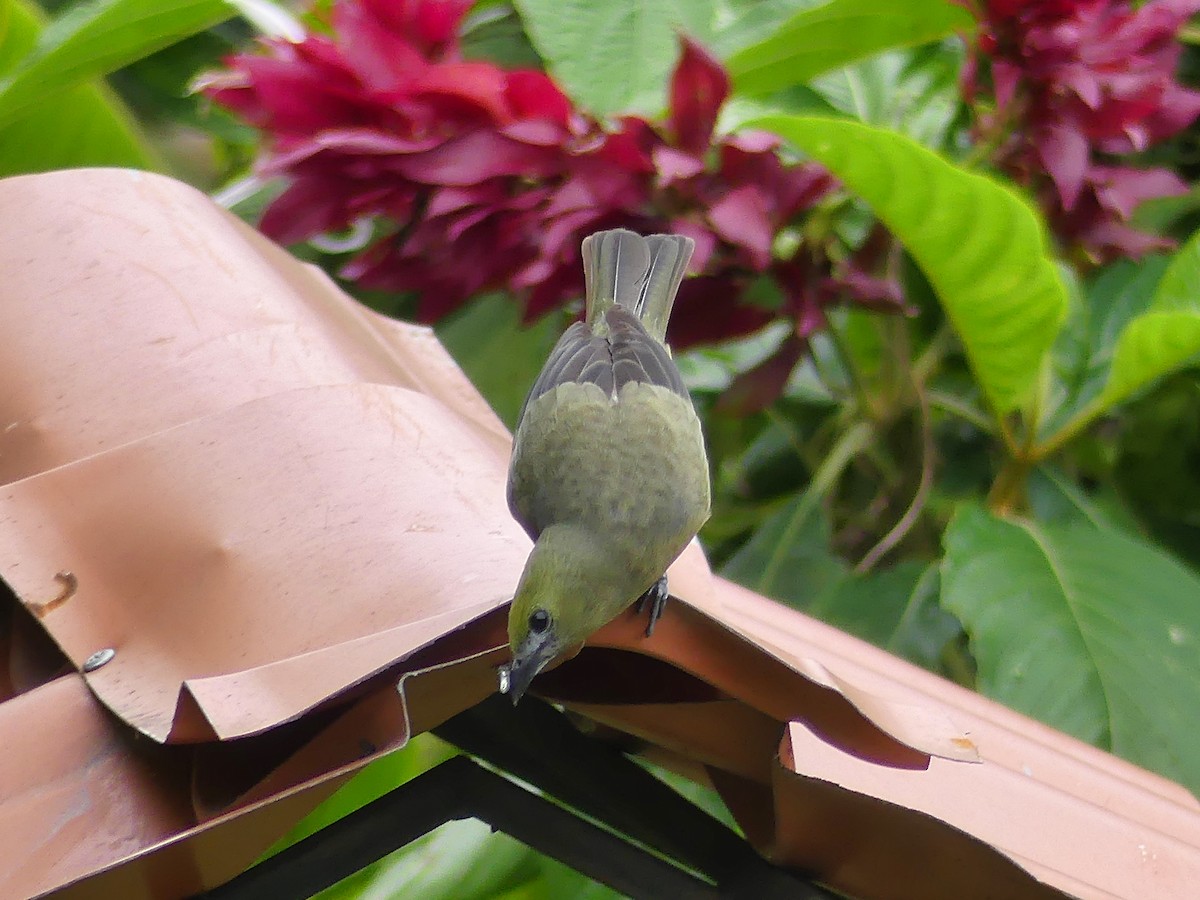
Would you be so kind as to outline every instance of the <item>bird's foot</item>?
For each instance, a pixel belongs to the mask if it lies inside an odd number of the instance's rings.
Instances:
[[[669,595],[667,576],[664,574],[636,600],[635,612],[640,616],[648,602],[649,605],[649,619],[645,633],[646,638],[651,636],[657,621],[663,614]]]

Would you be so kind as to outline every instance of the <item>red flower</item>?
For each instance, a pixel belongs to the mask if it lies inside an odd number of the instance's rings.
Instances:
[[[1135,8],[1122,0],[987,0],[976,52],[989,60],[996,112],[981,123],[984,130],[1014,128],[996,160],[1007,172],[1036,188],[1045,176],[1054,190],[1040,193],[1057,233],[1101,259],[1119,255],[1136,255],[1163,243],[1126,225],[1133,208],[1126,200],[1182,194],[1185,185],[1164,169],[1142,171],[1113,165],[1106,157],[1137,152],[1182,130],[1200,114],[1200,94],[1180,86],[1173,78],[1181,48],[1174,36],[1190,15],[1200,9],[1200,0],[1158,0]],[[969,66],[965,77],[968,100],[974,98],[976,65]]]
[[[838,281],[826,263],[797,281],[794,262],[774,257],[775,236],[833,188],[832,180],[822,168],[784,162],[776,138],[764,134],[714,135],[718,113],[729,92],[728,74],[702,47],[686,39],[670,87],[670,111],[663,125],[628,116],[607,126],[580,112],[547,76],[537,71],[507,71],[486,62],[464,62],[459,54],[458,29],[469,3],[446,0],[348,0],[333,6],[331,38],[310,35],[302,43],[267,42],[265,54],[238,55],[205,85],[209,95],[267,132],[264,173],[287,176],[290,185],[262,216],[261,229],[282,242],[296,242],[370,217],[382,236],[348,263],[342,273],[365,286],[415,292],[423,320],[437,320],[483,290],[509,289],[522,293],[529,317],[537,316],[583,293],[578,247],[586,233],[613,226],[688,234],[698,242],[691,268],[702,276],[685,281],[671,326],[671,340],[679,347],[748,334],[781,315],[794,319],[796,339],[803,347],[830,303],[879,298],[890,289],[859,290],[871,280],[862,272]],[[778,282],[784,303],[771,310],[748,300],[752,285],[766,276]]]

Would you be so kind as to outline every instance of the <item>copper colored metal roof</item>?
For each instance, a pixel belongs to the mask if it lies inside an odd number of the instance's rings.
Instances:
[[[15,595],[0,604],[0,896],[177,897],[230,879],[360,766],[489,695],[504,654],[504,608],[529,546],[503,504],[509,435],[428,330],[378,317],[184,184],[132,171],[84,170],[0,180],[0,575]],[[1200,805],[1182,788],[1044,727],[846,635],[712,575],[696,545],[671,570],[672,604],[650,640],[632,615],[611,623],[577,655],[534,683],[539,693],[604,726],[644,739],[647,754],[713,785],[763,853],[861,897],[1189,897],[1200,882]],[[113,659],[94,669],[87,660],[111,648]]]

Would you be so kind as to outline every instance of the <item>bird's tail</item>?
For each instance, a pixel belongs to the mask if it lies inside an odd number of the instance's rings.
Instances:
[[[644,237],[624,228],[595,233],[584,239],[582,246],[586,283],[586,319],[593,324],[613,305],[619,305],[637,312],[650,335],[662,342],[676,294],[694,249],[694,240],[683,236],[660,234]]]

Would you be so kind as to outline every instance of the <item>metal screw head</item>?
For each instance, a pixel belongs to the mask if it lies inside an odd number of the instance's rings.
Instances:
[[[83,664],[82,668],[83,672],[88,673],[95,671],[105,665],[113,659],[116,654],[115,650],[111,648],[104,648],[90,655]]]

